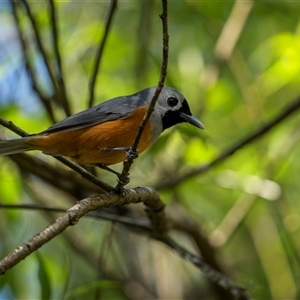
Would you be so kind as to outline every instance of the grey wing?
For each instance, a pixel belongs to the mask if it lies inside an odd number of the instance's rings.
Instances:
[[[127,116],[132,110],[132,105],[128,104],[128,99],[125,99],[129,96],[125,96],[112,99],[86,110],[82,111],[67,118],[57,123],[50,127],[46,130],[40,133],[45,134],[54,133],[56,132],[72,130],[84,128],[97,124],[118,119]]]

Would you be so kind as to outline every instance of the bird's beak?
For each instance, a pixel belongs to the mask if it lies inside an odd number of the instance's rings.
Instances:
[[[204,126],[201,121],[194,116],[190,115],[188,115],[184,113],[181,112],[180,115],[184,120],[190,124],[203,130],[204,130]]]

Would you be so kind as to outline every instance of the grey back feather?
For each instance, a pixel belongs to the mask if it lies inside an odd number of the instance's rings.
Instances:
[[[126,116],[131,113],[133,109],[148,104],[151,99],[154,92],[153,88],[148,88],[132,95],[126,96],[117,97],[102,103],[91,108],[78,113],[71,116],[61,121],[50,127],[46,130],[41,133],[46,134],[53,133],[57,132],[85,128],[97,124],[103,123],[109,121],[116,120]]]

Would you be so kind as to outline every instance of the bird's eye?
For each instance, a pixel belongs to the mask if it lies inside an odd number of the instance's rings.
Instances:
[[[173,107],[177,105],[178,103],[178,99],[174,97],[170,97],[168,98],[167,99],[167,104],[171,107]]]

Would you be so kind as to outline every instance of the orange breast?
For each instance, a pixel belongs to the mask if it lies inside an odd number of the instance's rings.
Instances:
[[[118,163],[126,159],[126,151],[114,150],[104,150],[107,148],[130,147],[132,146],[140,125],[148,107],[141,107],[131,114],[123,118],[116,120],[107,122],[82,129],[65,131],[54,133],[47,135],[38,135],[33,137],[27,141],[27,145],[33,149],[43,151],[52,154],[69,157],[79,163],[90,165],[94,165],[100,163],[106,165],[110,165]],[[143,152],[152,143],[151,132],[151,124],[148,122],[140,140],[138,148],[139,153]]]

